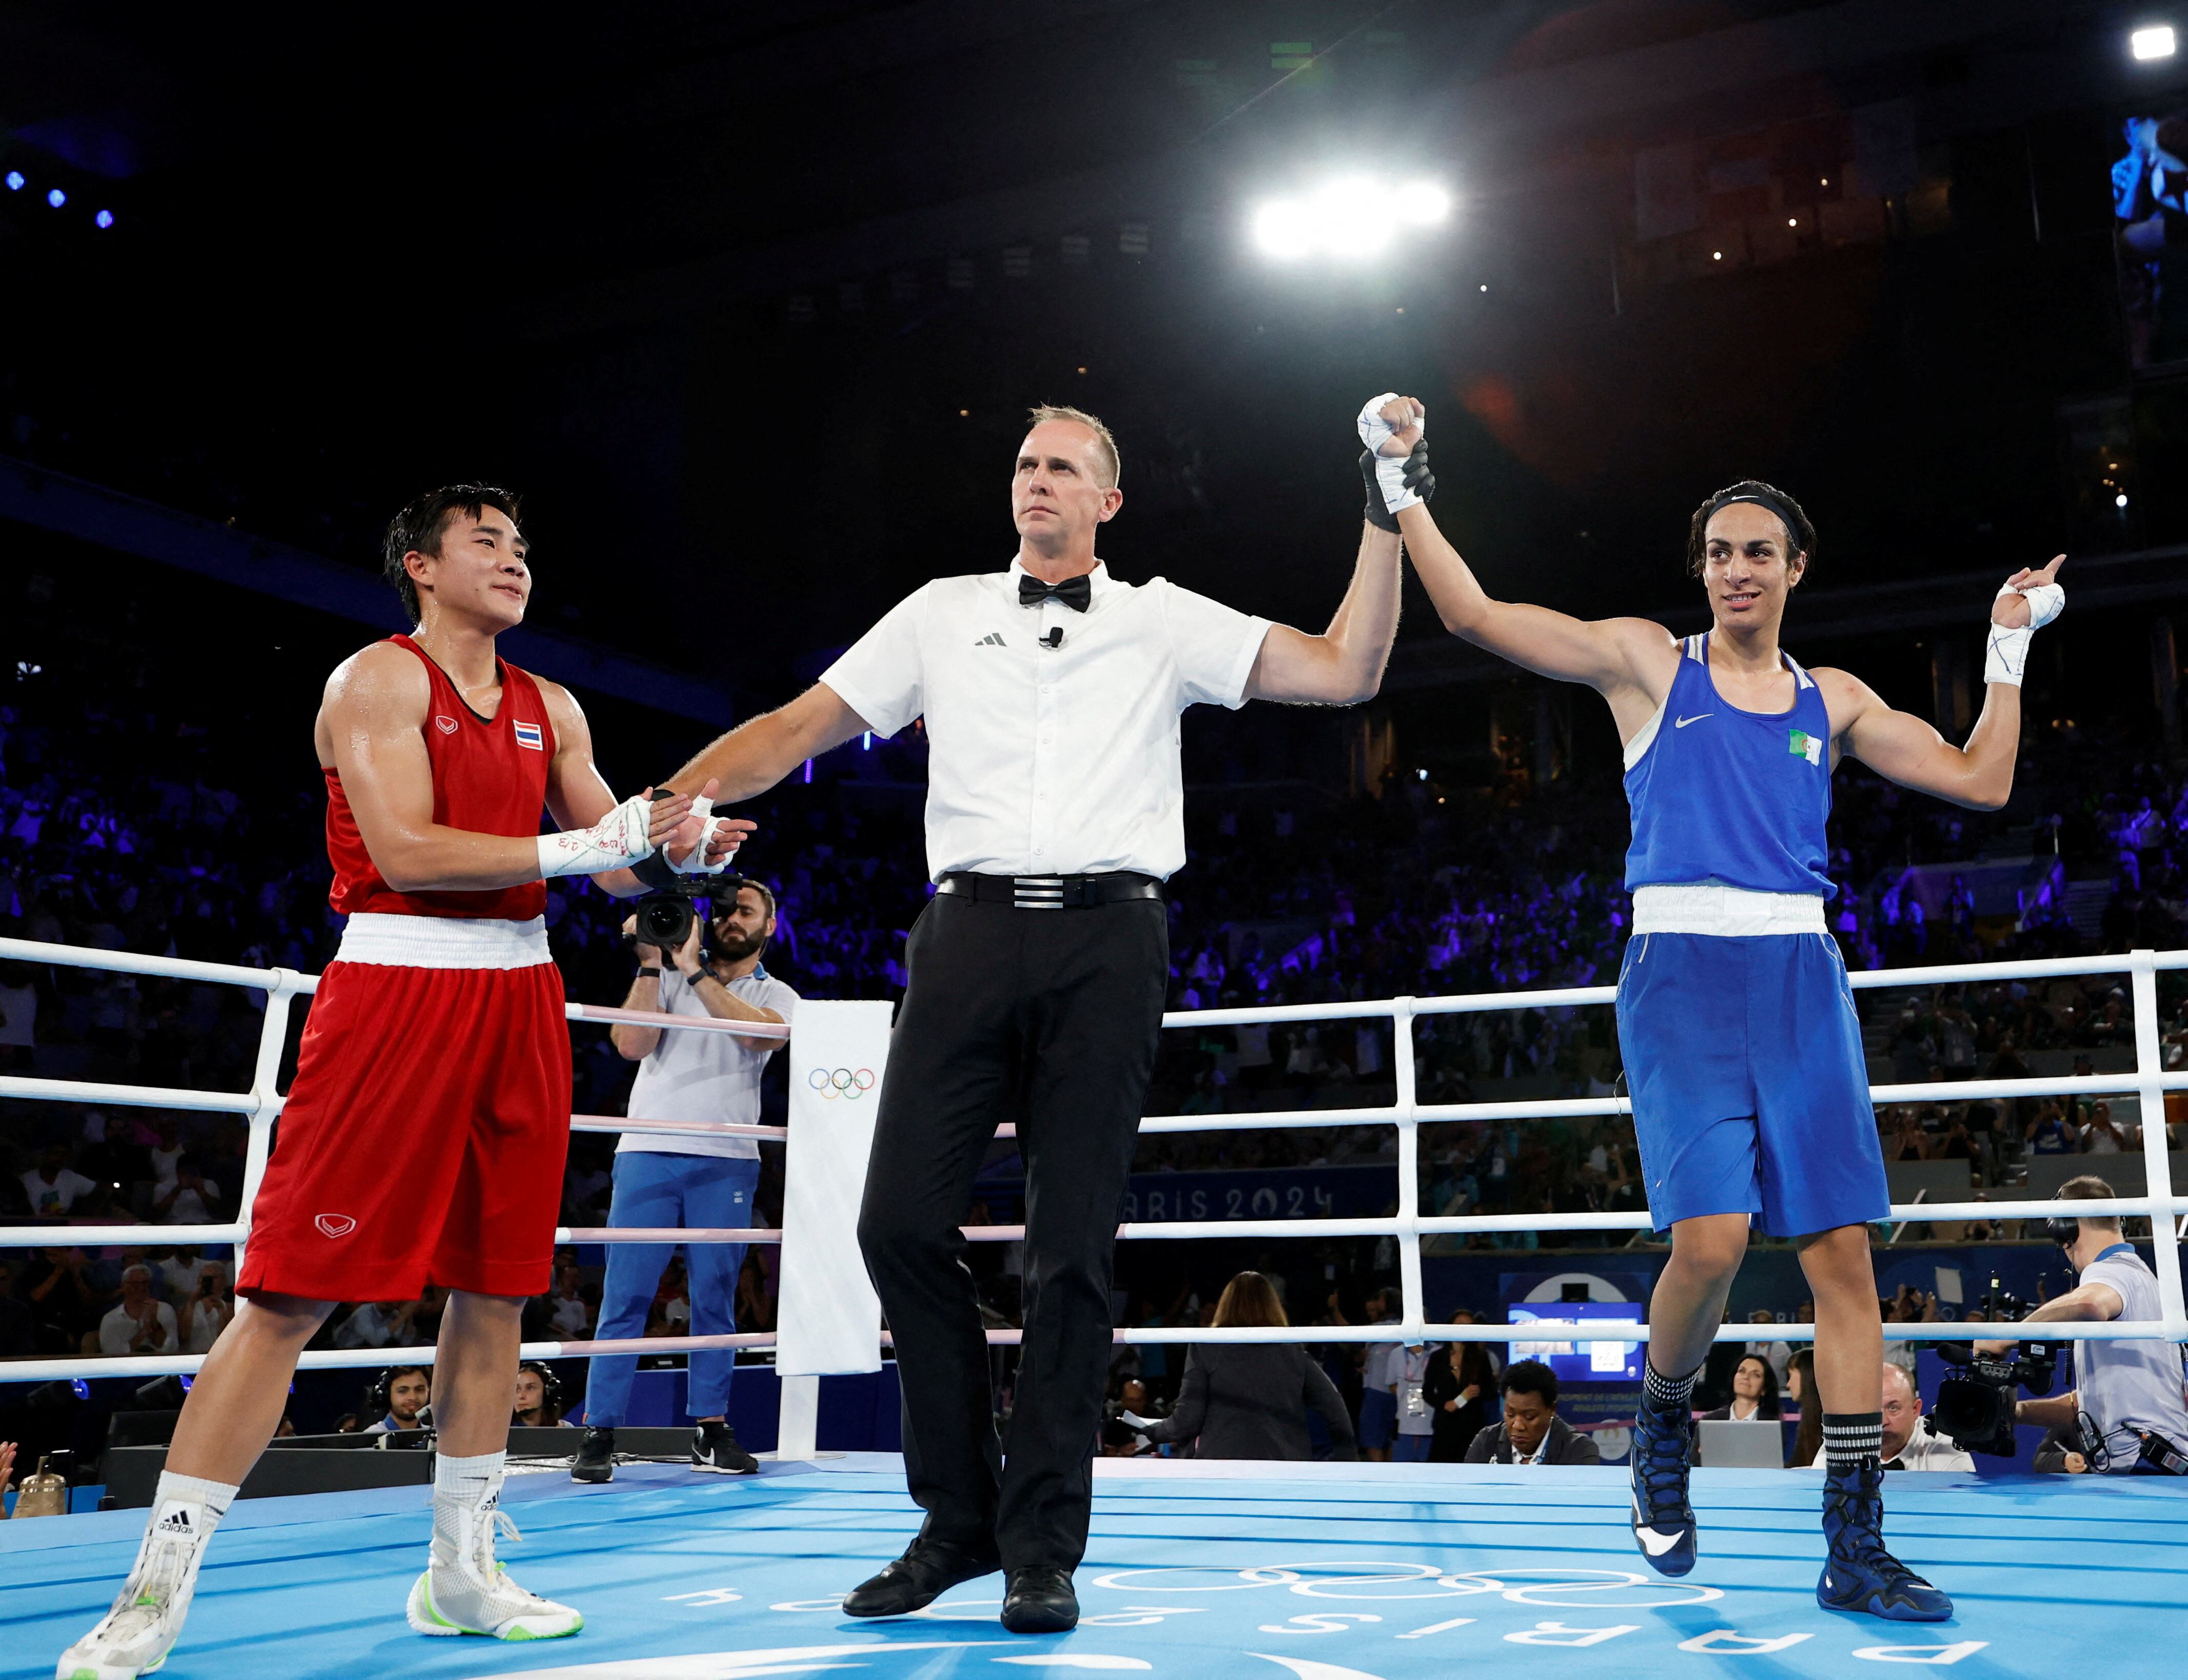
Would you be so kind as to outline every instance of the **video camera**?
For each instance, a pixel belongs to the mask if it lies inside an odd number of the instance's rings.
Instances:
[[[2033,1395],[2048,1393],[2055,1378],[2061,1348],[2059,1344],[2023,1340],[2009,1354],[1979,1353],[1970,1342],[1943,1342],[1931,1345],[1942,1361],[1956,1369],[1943,1378],[1925,1427],[1947,1437],[1963,1451],[2012,1458],[2017,1452],[2014,1420],[2016,1389],[2026,1388]],[[2005,1291],[1994,1274],[1980,1305],[1986,1318],[2009,1322],[2026,1316],[2027,1303]]]
[[[626,942],[657,947],[666,956],[678,950],[689,937],[695,922],[709,919],[715,904],[732,903],[742,877],[734,874],[682,876],[668,871],[663,855],[657,853],[634,870],[650,889],[635,902],[634,931]],[[673,788],[661,787],[652,795],[656,803],[675,797]],[[702,900],[709,916],[699,914]]]

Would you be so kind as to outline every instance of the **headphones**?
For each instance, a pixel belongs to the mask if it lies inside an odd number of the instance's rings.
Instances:
[[[398,1378],[413,1372],[425,1373],[431,1382],[430,1372],[424,1366],[407,1366],[389,1367],[379,1373],[368,1392],[368,1401],[375,1414],[375,1422],[392,1414],[392,1385]]]
[[[545,1412],[560,1413],[562,1384],[555,1373],[544,1362],[534,1360],[522,1361],[517,1369],[520,1373],[528,1372],[536,1374],[542,1382],[542,1407]]]

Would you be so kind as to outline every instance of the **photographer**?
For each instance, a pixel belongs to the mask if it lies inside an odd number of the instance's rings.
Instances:
[[[673,955],[638,942],[638,972],[623,1007],[753,1023],[787,1023],[799,1000],[791,987],[767,974],[760,959],[775,927],[774,895],[759,882],[725,876],[716,885],[711,919],[697,919]],[[610,1226],[650,1228],[738,1228],[753,1226],[760,1164],[757,1141],[748,1136],[623,1133],[615,1159]],[[634,1119],[758,1124],[762,1071],[783,1040],[617,1024],[611,1034],[618,1054],[641,1063],[627,1108]],[[691,1453],[695,1469],[746,1474],[758,1468],[725,1420],[735,1353],[694,1352],[689,1361],[689,1410],[698,1423]],[[603,1341],[640,1337],[671,1251],[667,1246],[623,1243],[610,1246],[596,1334]],[[624,1421],[637,1358],[617,1355],[592,1360],[585,1398],[586,1431],[571,1474],[578,1480],[603,1482],[613,1478],[614,1427]],[[687,1245],[691,1323],[676,1333],[719,1336],[735,1332],[735,1293],[746,1245],[708,1242]]]
[[[2188,1474],[2188,1401],[2184,1401],[2181,1350],[2168,1340],[2086,1340],[2075,1345],[2076,1389],[2061,1395],[2019,1400],[2014,1407],[2014,1421],[2049,1427],[2070,1441],[2078,1429],[2089,1469],[2108,1474]],[[2022,1324],[2063,1321],[2155,1321],[2163,1316],[2156,1277],[2130,1244],[2123,1240],[2120,1219],[2115,1215],[2055,1218],[2049,1225],[2080,1277],[2077,1288],[2030,1311]],[[2109,1183],[2092,1175],[2070,1179],[2057,1193],[2064,1202],[2112,1199],[2115,1193]],[[1978,1344],[1978,1351],[2005,1351],[2014,1343]]]

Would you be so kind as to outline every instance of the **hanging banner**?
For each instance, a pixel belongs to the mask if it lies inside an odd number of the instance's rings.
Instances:
[[[782,1376],[872,1372],[880,1369],[880,1306],[863,1265],[856,1229],[884,1074],[893,1006],[888,1001],[806,1001],[794,1013],[789,1047],[790,1083],[776,1370]]]

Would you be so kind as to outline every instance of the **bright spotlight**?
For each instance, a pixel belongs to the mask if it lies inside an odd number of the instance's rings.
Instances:
[[[2137,60],[2148,61],[2168,59],[2175,54],[2177,48],[2175,31],[2170,25],[2158,25],[2136,29],[2130,33],[2129,45],[2132,56]]]
[[[1253,234],[1256,245],[1267,255],[1287,260],[1305,256],[1315,247],[1315,230],[1307,207],[1289,200],[1272,200],[1260,206],[1253,218]]]
[[[1395,196],[1395,207],[1401,220],[1413,225],[1434,225],[1445,221],[1451,209],[1450,194],[1434,183],[1416,182],[1401,188]]]
[[[1395,189],[1363,176],[1332,180],[1306,195],[1266,200],[1255,209],[1249,224],[1253,242],[1265,255],[1287,261],[1313,256],[1353,261],[1370,259],[1385,251],[1404,227],[1433,225],[1447,218],[1451,210],[1450,194],[1434,183],[1416,182]]]
[[[20,191],[26,184],[26,178],[20,171],[9,170],[4,178],[7,188],[12,191]]]
[[[95,226],[101,229],[111,228],[115,223],[115,217],[110,210],[100,209],[93,217]]]
[[[61,189],[54,188],[47,194],[47,200],[51,207],[61,208],[66,202],[66,194]]]

